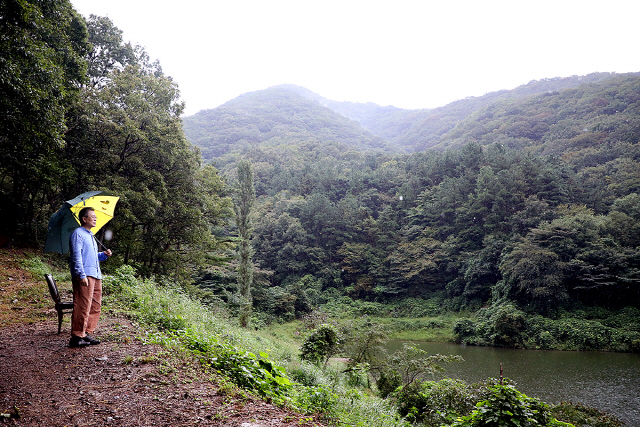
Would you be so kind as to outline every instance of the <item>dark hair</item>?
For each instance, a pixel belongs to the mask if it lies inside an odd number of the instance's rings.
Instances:
[[[92,207],[85,207],[81,209],[79,213],[79,219],[82,225],[82,218],[84,218],[89,215],[88,214],[89,211],[94,211],[96,210]]]

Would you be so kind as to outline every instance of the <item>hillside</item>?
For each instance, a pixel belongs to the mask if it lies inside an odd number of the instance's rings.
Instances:
[[[532,96],[563,91],[580,86],[598,83],[624,76],[611,73],[593,73],[585,76],[574,76],[566,78],[550,78],[531,82],[511,90],[503,90],[489,93],[479,97],[471,97],[456,101],[442,107],[432,109],[406,110],[390,106],[383,107],[370,103],[339,102],[324,98],[305,89],[290,85],[286,87],[320,103],[349,118],[357,121],[369,132],[401,147],[406,152],[421,151],[432,147],[441,148],[440,139],[447,136],[461,121],[474,121],[474,113],[496,103],[502,103],[518,99],[527,99]]]
[[[584,83],[580,85],[560,90],[552,90],[519,98],[501,99],[480,108],[457,125],[455,129],[442,137],[440,142],[435,148],[458,148],[469,142],[477,142],[484,146],[496,143],[519,149],[525,148],[541,154],[561,155],[565,153],[578,151],[585,148],[621,142],[636,143],[640,134],[640,126],[637,119],[640,114],[640,76],[636,74],[620,74],[604,80]]]
[[[282,426],[298,426],[317,427],[324,425],[310,416],[304,416],[268,403],[241,391],[185,353],[166,347],[149,344],[150,331],[129,319],[122,306],[103,311],[97,335],[103,342],[99,345],[80,349],[68,348],[70,315],[64,315],[63,332],[58,335],[56,314],[44,283],[23,267],[24,262],[35,255],[32,251],[2,248],[0,252],[0,361],[2,368],[0,379],[0,420],[7,424],[25,426],[60,425],[159,426],[170,425],[174,426],[201,425],[257,427]],[[60,288],[64,299],[68,299],[70,284],[62,282]]]
[[[371,134],[362,128],[358,123],[296,93],[282,88],[275,87],[266,90],[245,94],[214,109],[202,111],[192,116],[184,118],[184,131],[190,142],[200,148],[205,159],[218,157],[232,151],[267,142],[277,144],[286,144],[299,143],[311,140],[340,142],[361,150],[389,150],[391,146],[382,139]]]
[[[531,82],[511,90],[496,91],[479,97],[471,97],[453,102],[445,106],[432,109],[406,110],[391,106],[381,106],[371,103],[338,102],[325,98],[305,88],[293,85],[282,85],[243,95],[215,109],[202,111],[195,115],[184,118],[185,133],[190,141],[202,150],[205,159],[219,157],[229,152],[264,142],[292,143],[310,140],[342,142],[354,148],[368,150],[373,149],[400,152],[414,152],[432,148],[442,149],[448,147],[458,148],[466,142],[479,140],[478,136],[493,132],[498,123],[507,125],[500,131],[508,137],[541,139],[538,135],[527,135],[522,126],[534,128],[533,133],[541,132],[540,123],[547,128],[565,118],[567,107],[577,103],[588,104],[594,97],[603,99],[600,112],[615,110],[606,94],[630,90],[617,85],[629,85],[638,78],[638,74],[593,73],[585,76],[574,76],[566,78],[552,78]],[[599,110],[587,111],[583,108],[571,107],[576,120],[584,119],[586,114],[599,115]],[[521,147],[529,146],[530,142],[507,140],[508,145]],[[501,138],[486,138],[480,144],[486,145]],[[509,127],[510,123],[517,123],[516,127]],[[597,123],[584,126],[597,127]],[[554,138],[553,133],[544,139]]]
[[[441,117],[428,110],[408,112],[389,107],[387,113],[373,105],[354,105],[353,115],[364,121],[376,115],[432,114],[424,124],[410,131],[431,148],[410,153],[363,151],[341,142],[316,140],[282,145],[265,143],[231,152],[214,160],[221,172],[232,178],[237,160],[244,157],[253,163],[257,201],[252,242],[255,262],[264,276],[253,292],[254,308],[264,314],[266,322],[303,316],[315,307],[343,298],[349,301],[381,304],[374,311],[392,316],[436,315],[448,311],[470,310],[488,317],[504,309],[516,317],[541,315],[554,318],[565,312],[617,329],[616,315],[634,326],[605,343],[568,339],[558,327],[552,340],[546,341],[537,333],[538,323],[522,326],[507,343],[483,328],[459,328],[458,338],[481,344],[556,349],[574,348],[637,352],[636,325],[628,314],[640,306],[639,246],[640,141],[640,77],[635,74],[596,74],[585,77],[534,82],[517,89],[459,101],[439,110]],[[195,281],[227,302],[234,291],[233,272],[211,269]],[[305,89],[287,86],[277,89],[314,103],[327,102]]]

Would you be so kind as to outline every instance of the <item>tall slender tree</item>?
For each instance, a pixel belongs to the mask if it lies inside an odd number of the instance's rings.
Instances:
[[[237,169],[238,178],[236,192],[235,210],[238,229],[240,239],[239,250],[238,281],[241,298],[240,323],[242,327],[247,327],[252,307],[251,289],[253,282],[252,248],[250,242],[252,229],[250,219],[251,210],[255,201],[255,195],[253,169],[250,161],[244,159],[238,162]]]

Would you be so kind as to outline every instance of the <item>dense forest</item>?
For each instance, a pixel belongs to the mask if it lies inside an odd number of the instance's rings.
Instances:
[[[121,32],[108,18],[79,16],[67,0],[47,2],[1,2],[0,147],[3,161],[0,165],[0,244],[44,243],[49,216],[65,201],[87,190],[102,189],[120,196],[109,244],[116,254],[107,269],[129,264],[144,276],[161,275],[182,284],[196,283],[204,300],[233,308],[251,301],[254,325],[297,318],[318,309],[354,307],[356,314],[419,317],[454,311],[469,316],[455,325],[457,339],[468,343],[548,348],[573,339],[581,349],[640,350],[640,156],[639,141],[640,75],[603,73],[531,82],[516,89],[463,100],[432,110],[411,110],[331,101],[300,87],[286,85],[246,94],[216,108],[185,118],[177,84],[139,47],[123,41]],[[234,218],[238,164],[249,165],[255,200],[242,231]],[[239,258],[252,276],[250,294],[238,287]],[[576,324],[591,329],[571,339]]]
[[[487,418],[515,425],[570,425],[555,419],[576,420],[575,426],[620,426],[619,420],[586,405],[563,402],[552,407],[518,392],[506,377],[472,385],[449,378],[427,381],[444,364],[461,359],[455,356],[432,355],[409,344],[390,355],[381,347],[393,322],[423,331],[446,328],[448,339],[470,344],[531,348],[640,352],[640,74],[601,74],[531,82],[514,90],[461,100],[435,110],[404,110],[389,106],[333,102],[300,87],[285,85],[243,95],[217,108],[184,118],[178,86],[141,47],[123,41],[121,32],[107,17],[81,17],[67,0],[7,0],[0,3],[0,246],[43,248],[49,219],[64,202],[90,190],[104,190],[120,197],[110,228],[114,238],[106,243],[115,253],[105,265],[105,301],[136,321],[133,336],[158,345],[179,362],[144,359],[166,375],[188,381],[201,371],[225,407],[230,396],[255,399],[236,386],[275,404],[294,408],[314,417],[299,418],[299,426],[321,415],[331,425],[477,425]],[[53,253],[27,260],[37,272],[66,270],[67,256]],[[274,326],[295,319],[291,335],[284,346]],[[19,297],[30,305],[47,290],[34,288]],[[107,337],[117,347],[130,341]],[[331,356],[344,358],[329,367]]]
[[[185,118],[185,133],[207,153],[221,153],[208,159],[233,180],[237,159],[250,160],[254,168],[257,203],[254,211],[253,256],[258,272],[253,304],[261,312],[280,319],[299,317],[316,306],[338,300],[374,303],[375,312],[395,316],[422,316],[447,311],[476,310],[476,322],[462,322],[456,327],[459,338],[468,342],[515,346],[548,347],[539,336],[514,333],[479,332],[485,318],[506,317],[511,326],[524,333],[523,319],[540,314],[542,319],[575,316],[597,320],[602,328],[622,326],[632,334],[615,340],[617,348],[629,350],[640,345],[640,256],[638,236],[640,229],[640,157],[639,138],[640,76],[633,74],[602,74],[532,82],[517,89],[459,101],[436,110],[409,111],[366,104],[333,103],[296,86],[281,86],[242,96],[222,106]],[[198,282],[228,302],[237,289],[227,270],[218,268],[207,271]],[[353,139],[354,124],[369,123],[368,133],[379,138],[394,135],[376,148],[369,138]],[[353,122],[339,118],[319,131],[315,111],[325,120],[350,112]],[[375,128],[370,124],[377,116],[388,126]],[[581,348],[601,348],[602,343],[586,343]],[[275,135],[273,123],[287,124]],[[422,143],[416,143],[415,135],[422,135]],[[338,137],[327,137],[328,128]],[[257,99],[263,111],[255,111]]]
[[[88,190],[104,190],[120,196],[115,219],[109,224],[115,238],[110,244],[116,254],[107,269],[122,264],[134,265],[143,274],[169,274],[189,278],[193,266],[207,262],[210,255],[228,239],[219,239],[210,231],[232,215],[231,201],[225,193],[224,182],[213,167],[203,166],[200,155],[185,138],[180,117],[183,109],[177,85],[163,73],[158,62],[151,62],[144,49],[122,41],[122,33],[109,19],[93,16],[85,19],[76,12],[68,0],[41,2],[5,1],[0,3],[0,56],[0,154],[3,160],[0,166],[0,237],[3,244],[44,243],[49,218],[64,202]]]

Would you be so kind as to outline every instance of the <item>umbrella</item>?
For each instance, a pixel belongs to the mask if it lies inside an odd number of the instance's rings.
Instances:
[[[103,191],[92,191],[81,194],[75,198],[67,201],[51,216],[49,223],[44,252],[57,252],[63,254],[69,251],[69,238],[73,231],[81,225],[78,217],[79,211],[85,207],[90,207],[94,208],[97,219],[97,225],[91,230],[95,233],[99,231],[107,222],[113,218],[115,208],[119,197],[114,196],[107,192]]]

